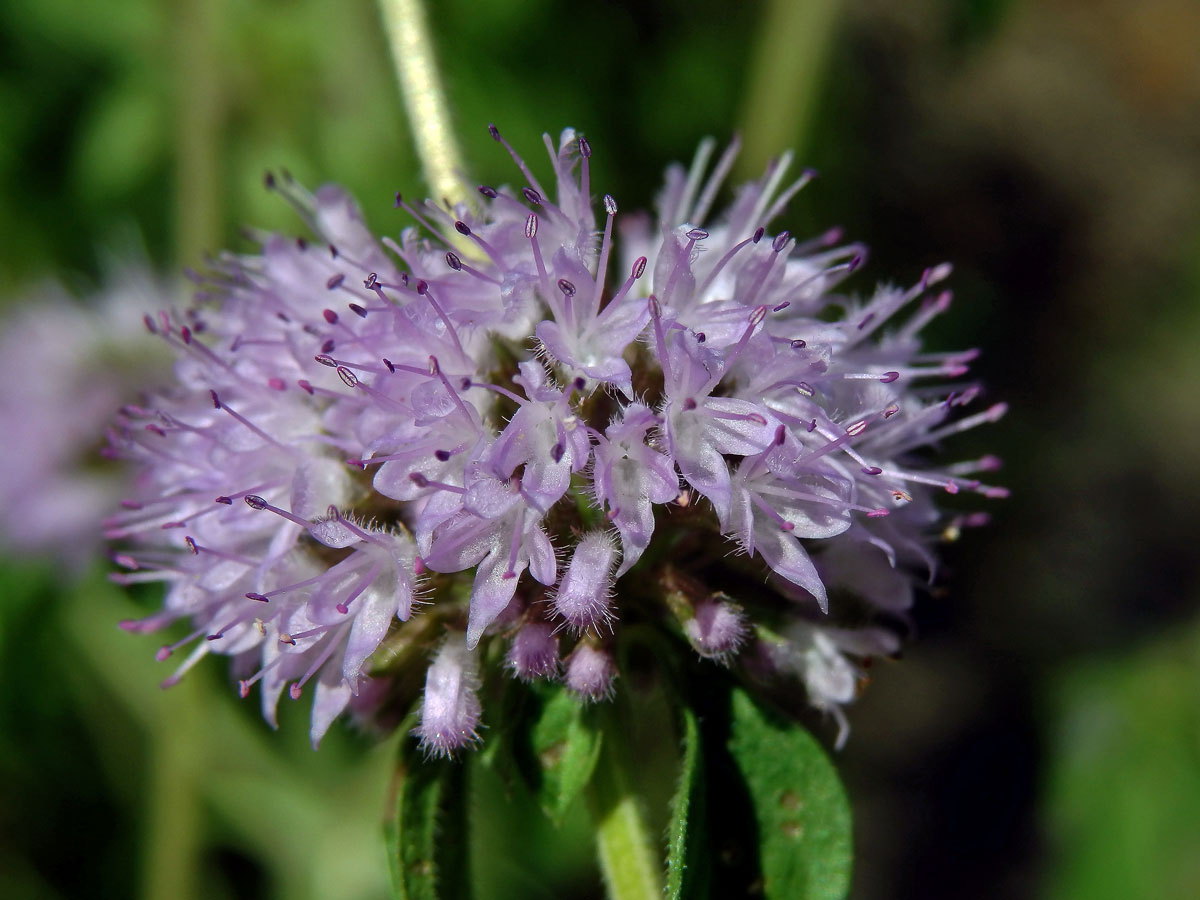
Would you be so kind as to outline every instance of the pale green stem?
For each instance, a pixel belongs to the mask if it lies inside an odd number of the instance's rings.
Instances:
[[[199,802],[200,769],[201,761],[189,727],[200,717],[197,708],[198,685],[186,681],[173,689],[173,703],[160,705],[150,736],[150,771],[145,822],[142,897],[146,900],[189,900],[199,895],[198,872],[201,844],[202,817]]]
[[[175,211],[175,248],[179,265],[194,265],[204,252],[216,250],[221,237],[220,142],[223,100],[219,76],[222,68],[216,49],[220,3],[213,0],[182,0],[174,8],[173,24],[176,68],[177,124]]]
[[[662,900],[662,866],[630,770],[629,749],[625,741],[627,730],[622,727],[616,709],[610,704],[599,712],[603,723],[603,746],[600,760],[588,790],[589,807],[596,827],[598,857],[609,900]]]
[[[747,81],[740,125],[743,147],[739,160],[739,171],[745,178],[759,175],[769,159],[788,147],[802,157],[807,149],[814,106],[835,28],[840,5],[839,0],[769,0],[762,23],[762,29]]]
[[[418,155],[433,197],[453,203],[466,199],[460,150],[451,126],[447,100],[437,64],[427,17],[421,0],[379,0],[387,37]]]

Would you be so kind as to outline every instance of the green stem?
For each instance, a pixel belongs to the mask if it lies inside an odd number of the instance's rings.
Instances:
[[[198,720],[197,701],[200,687],[191,680],[175,687],[172,705],[161,704],[150,739],[151,751],[150,785],[147,798],[142,893],[144,900],[187,900],[199,896],[199,863],[202,850],[202,820],[199,792],[201,762],[188,725]]]
[[[437,64],[427,17],[421,0],[379,0],[387,37],[417,151],[433,197],[447,200],[451,204],[465,200],[467,196],[462,179],[461,153],[451,127],[447,100]]]
[[[662,867],[633,781],[626,737],[628,730],[622,726],[614,703],[598,710],[603,736],[603,747],[600,759],[588,790],[589,807],[595,824],[599,863],[610,900],[662,900]]]
[[[814,106],[840,7],[839,0],[769,0],[763,20],[758,45],[748,77],[740,128],[743,140],[743,148],[738,161],[741,174],[746,177],[757,177],[769,159],[789,146],[802,156],[807,149]]]
[[[222,70],[216,47],[221,4],[210,0],[182,0],[176,8],[173,23],[177,65],[176,88],[178,92],[175,209],[175,238],[177,261],[181,266],[197,263],[204,252],[216,250],[221,237],[221,208],[220,147],[224,100],[219,76]]]

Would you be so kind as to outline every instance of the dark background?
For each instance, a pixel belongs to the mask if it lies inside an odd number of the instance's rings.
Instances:
[[[491,184],[509,179],[510,163],[485,132],[494,120],[541,172],[540,133],[574,125],[594,146],[592,183],[630,209],[649,206],[669,160],[687,160],[702,136],[744,136],[743,178],[787,146],[822,175],[794,201],[782,225],[814,234],[835,223],[873,248],[857,286],[915,281],[928,264],[954,261],[955,308],[930,331],[931,346],[982,348],[975,372],[1012,411],[1001,423],[961,436],[954,453],[1002,455],[1012,499],[989,507],[994,523],[945,548],[944,574],[916,609],[917,634],[901,661],[877,664],[867,693],[849,712],[854,733],[838,760],[856,812],[855,898],[1188,898],[1200,895],[1200,503],[1200,7],[1189,0],[981,0],[592,3],[443,0],[429,4],[452,103],[473,178]],[[304,184],[341,181],[358,196],[375,230],[394,234],[406,223],[390,208],[394,190],[423,190],[374,5],[293,0],[113,0],[107,3],[5,0],[0,3],[0,284],[5,306],[36,303],[48,277],[84,296],[101,286],[107,256],[137,254],[167,274],[222,246],[245,246],[239,225],[297,228],[286,206],[261,188],[264,169],[286,167]],[[318,755],[305,747],[303,713],[288,716],[276,737],[229,690],[219,663],[202,666],[179,689],[160,694],[153,639],[129,637],[112,627],[140,602],[104,583],[103,571],[67,580],[48,562],[11,558],[0,573],[0,880],[21,897],[381,897],[387,892],[378,825],[394,740],[381,746],[337,726]]]

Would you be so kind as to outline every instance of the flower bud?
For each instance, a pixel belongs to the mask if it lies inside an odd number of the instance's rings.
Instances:
[[[580,643],[567,661],[566,682],[569,690],[584,702],[592,702],[610,698],[613,690],[612,684],[617,675],[616,667],[609,652],[588,643]]]
[[[695,604],[693,617],[685,621],[683,626],[684,632],[695,650],[703,657],[725,664],[740,648],[746,636],[747,629],[742,609],[735,604],[711,597]]]
[[[555,610],[577,631],[586,631],[611,621],[611,574],[617,561],[617,550],[613,539],[607,532],[591,532],[583,537],[576,547],[570,563],[553,598]]]
[[[427,672],[419,725],[413,732],[427,753],[434,756],[449,756],[455,751],[476,741],[481,708],[476,692],[478,684],[477,663],[474,653],[468,651],[460,636],[452,636],[440,648]]]
[[[558,674],[559,666],[558,641],[550,624],[542,622],[524,624],[512,640],[506,658],[506,664],[517,678],[524,681],[531,681],[537,678],[553,678]]]

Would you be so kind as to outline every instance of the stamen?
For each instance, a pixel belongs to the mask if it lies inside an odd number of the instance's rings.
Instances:
[[[603,199],[603,203],[606,214],[606,220],[596,272],[596,278],[590,306],[590,313],[592,317],[598,314],[601,307],[601,301],[611,248],[611,242],[613,223],[617,210],[617,205],[611,195],[606,194]]]

